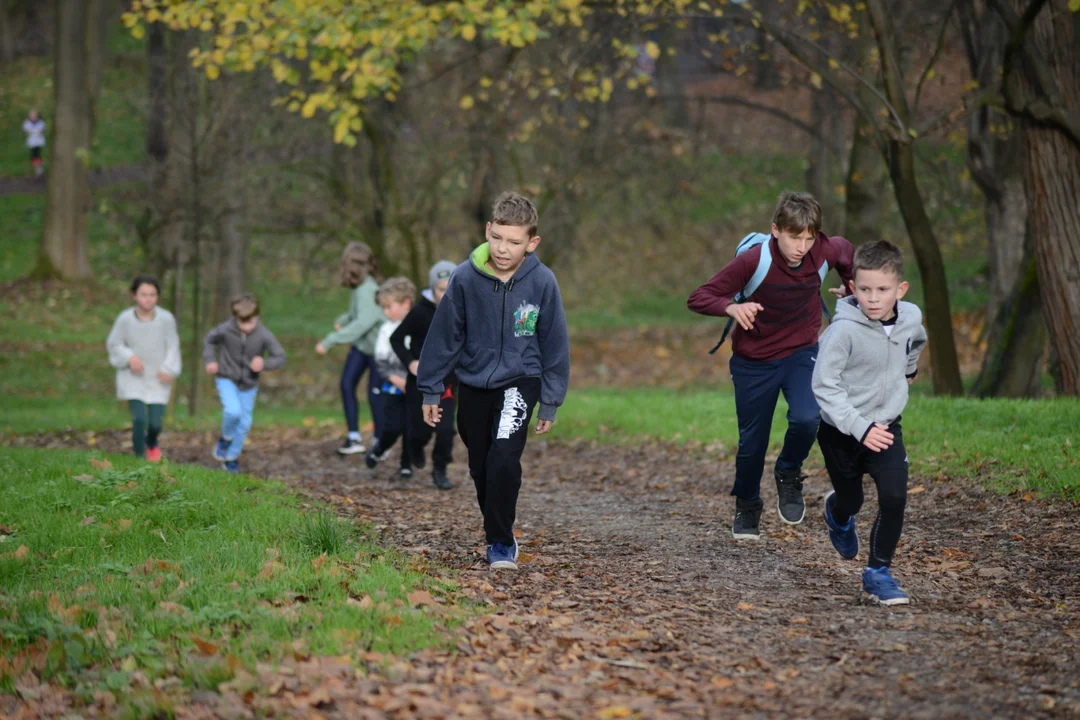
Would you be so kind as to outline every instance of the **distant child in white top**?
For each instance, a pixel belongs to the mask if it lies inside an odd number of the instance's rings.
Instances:
[[[44,170],[42,162],[42,149],[46,143],[46,124],[40,117],[37,110],[31,110],[21,127],[26,135],[26,142],[30,152],[31,165],[36,176],[41,176]]]

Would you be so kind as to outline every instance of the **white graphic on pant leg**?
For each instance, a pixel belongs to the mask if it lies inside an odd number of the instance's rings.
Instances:
[[[528,409],[527,403],[520,392],[516,387],[506,388],[504,395],[504,401],[496,439],[508,439],[515,433],[522,428],[526,420]]]

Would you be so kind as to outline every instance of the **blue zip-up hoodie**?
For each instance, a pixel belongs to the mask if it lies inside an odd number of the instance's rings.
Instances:
[[[530,253],[508,282],[501,281],[485,266],[490,256],[488,244],[484,243],[475,249],[468,260],[457,267],[450,278],[446,292],[437,309],[421,353],[417,381],[425,404],[437,405],[444,390],[444,379],[453,371],[464,385],[485,389],[501,388],[525,378],[541,378],[539,420],[554,420],[558,408],[564,401],[569,381],[570,363],[568,333],[558,285],[554,273]]]

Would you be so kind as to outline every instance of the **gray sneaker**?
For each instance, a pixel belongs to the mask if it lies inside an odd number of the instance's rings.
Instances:
[[[796,525],[803,521],[805,514],[805,507],[802,492],[806,476],[797,471],[786,473],[775,470],[775,478],[777,490],[777,508],[781,519],[785,524]]]
[[[749,539],[756,540],[760,539],[759,527],[760,519],[763,508],[763,503],[760,498],[752,500],[745,500],[741,498],[736,498],[736,511],[732,529],[732,536],[736,539]]]

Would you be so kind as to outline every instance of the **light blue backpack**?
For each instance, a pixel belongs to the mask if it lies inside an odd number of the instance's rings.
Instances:
[[[760,245],[764,245],[761,252],[757,268],[745,287],[734,298],[735,303],[745,303],[762,284],[772,265],[772,258],[769,243],[771,239],[771,233],[749,233],[737,245],[735,255],[738,256],[751,249]],[[722,335],[717,344],[708,353],[714,355],[727,338],[733,326],[734,318],[729,318]],[[823,261],[818,270],[818,275],[822,284],[830,268],[827,261]],[[832,317],[822,298],[821,303],[822,311],[831,322]]]

